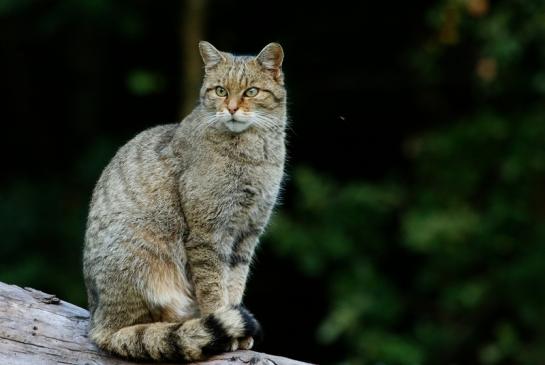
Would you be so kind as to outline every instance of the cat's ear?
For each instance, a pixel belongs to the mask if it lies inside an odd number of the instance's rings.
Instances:
[[[262,50],[256,57],[257,62],[266,70],[272,72],[276,80],[281,74],[281,68],[284,56],[283,50],[280,44],[276,43],[269,43],[269,44],[262,49]]]
[[[216,65],[221,62],[226,60],[225,56],[212,45],[208,42],[204,41],[199,41],[199,50],[202,58],[205,65],[205,69],[208,70]]]

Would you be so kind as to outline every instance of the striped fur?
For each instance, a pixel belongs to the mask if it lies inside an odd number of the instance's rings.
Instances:
[[[240,57],[219,51],[205,41],[199,47],[206,66],[199,105],[181,123],[155,127],[139,134],[120,149],[101,175],[93,193],[86,230],[83,265],[91,315],[90,338],[101,348],[128,359],[166,361],[195,361],[223,351],[251,348],[260,325],[241,304],[255,248],[267,224],[278,195],[283,174],[285,152],[286,94],[281,67],[283,52],[278,44],[270,44],[256,57]],[[256,88],[255,93],[248,97],[247,88]],[[216,91],[221,86],[226,95]]]
[[[92,340],[105,350],[132,360],[181,361],[192,361],[202,359],[207,356],[231,350],[233,342],[240,338],[254,337],[260,333],[259,323],[242,307],[234,307],[234,308],[208,315],[202,318],[196,318],[180,323],[160,322],[141,324],[125,327],[115,332],[93,328],[90,334]]]

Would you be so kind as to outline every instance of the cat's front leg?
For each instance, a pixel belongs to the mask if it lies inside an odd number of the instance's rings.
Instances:
[[[251,262],[255,248],[258,242],[258,237],[261,231],[260,229],[259,232],[246,232],[235,239],[229,261],[228,292],[229,305],[241,305],[247,281]],[[254,337],[246,337],[238,340],[238,348],[247,350],[252,348],[254,344]]]
[[[231,266],[229,270],[228,291],[228,300],[231,305],[238,305],[242,303],[243,296],[245,291],[246,284],[249,272],[249,258],[248,261],[243,263],[242,262],[230,263]]]
[[[228,291],[229,303],[232,305],[238,305],[242,303],[244,293],[251,263],[259,237],[264,229],[260,227],[252,226],[244,229],[237,234],[234,239],[228,263],[229,268]]]
[[[201,315],[209,314],[225,308],[229,305],[228,286],[227,287],[228,275],[228,267],[225,263],[223,258],[227,255],[219,239],[210,234],[199,234],[193,231],[191,236],[188,240],[185,246],[189,269],[195,290],[196,298],[200,309]]]
[[[246,285],[251,262],[258,240],[259,233],[244,233],[234,240],[233,249],[229,258],[229,269],[228,292],[229,303],[232,305],[238,305],[242,303],[242,301]]]

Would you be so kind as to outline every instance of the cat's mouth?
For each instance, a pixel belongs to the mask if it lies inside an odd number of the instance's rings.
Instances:
[[[240,133],[244,131],[251,125],[251,121],[242,121],[234,119],[230,119],[224,123],[227,129],[232,132],[236,133]]]

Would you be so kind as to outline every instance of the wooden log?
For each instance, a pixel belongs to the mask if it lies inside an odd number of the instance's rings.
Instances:
[[[30,288],[22,288],[0,282],[0,365],[31,365],[68,364],[91,365],[124,365],[132,363],[111,356],[103,352],[90,342],[87,336],[89,314],[87,310],[61,300],[55,296]],[[281,357],[250,351],[236,351],[217,356],[199,364],[203,365],[248,364],[288,365],[305,365],[305,363]]]

